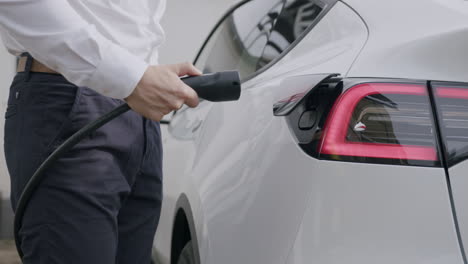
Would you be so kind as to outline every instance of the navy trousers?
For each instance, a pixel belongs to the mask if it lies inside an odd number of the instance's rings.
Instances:
[[[26,210],[20,233],[22,249],[25,255],[23,260],[25,264],[106,264],[117,263],[121,264],[150,263],[153,239],[159,219],[162,196],[162,151],[159,124],[145,119],[134,112],[129,111],[101,128],[81,142],[65,155],[47,171],[46,178],[34,194]],[[11,87],[6,116],[4,148],[11,181],[11,195],[12,205],[15,209],[21,192],[35,170],[55,148],[80,128],[124,102],[123,101],[104,97],[90,89],[74,86],[60,75],[27,72],[17,74]]]

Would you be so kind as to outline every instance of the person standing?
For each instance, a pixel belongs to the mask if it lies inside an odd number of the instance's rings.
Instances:
[[[197,93],[181,81],[180,76],[202,74],[191,64],[158,65],[158,49],[164,40],[164,32],[159,23],[165,8],[165,0],[1,0],[0,5],[0,32],[5,45],[11,53],[19,57],[18,72],[11,85],[5,124],[4,150],[11,181],[11,201],[14,209],[24,187],[36,169],[48,155],[72,134],[101,115],[126,102],[133,109],[102,127],[77,145],[46,172],[46,177],[33,196],[26,210],[20,235],[24,264],[60,263],[73,264],[150,263],[153,238],[158,224],[162,197],[162,150],[159,123],[163,116],[185,105],[196,107],[198,103]]]

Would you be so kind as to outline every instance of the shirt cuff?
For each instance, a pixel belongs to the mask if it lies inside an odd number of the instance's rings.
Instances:
[[[117,99],[123,99],[128,97],[134,90],[149,66],[145,61],[133,55],[123,48],[112,43],[109,47],[102,52],[102,58],[91,78],[88,81],[87,86],[92,89],[105,96]]]

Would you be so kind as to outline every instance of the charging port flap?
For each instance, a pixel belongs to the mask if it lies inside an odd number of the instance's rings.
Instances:
[[[333,103],[340,94],[342,90],[341,79],[338,74],[317,74],[315,75],[305,75],[292,77],[283,81],[282,86],[289,87],[295,87],[295,91],[288,97],[275,103],[273,107],[273,112],[275,116],[284,116],[286,119],[296,139],[299,144],[310,144],[324,125],[325,118],[330,110]]]

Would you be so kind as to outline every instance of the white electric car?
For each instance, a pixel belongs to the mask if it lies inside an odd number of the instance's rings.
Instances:
[[[196,65],[206,72],[238,69],[242,77],[242,96],[238,102],[216,103],[203,101],[197,109],[183,108],[174,115],[168,128],[170,134],[165,146],[165,193],[159,228],[155,238],[155,262],[165,264],[416,264],[467,264],[468,242],[468,0],[252,0],[240,3],[227,13],[208,37],[196,59]]]

